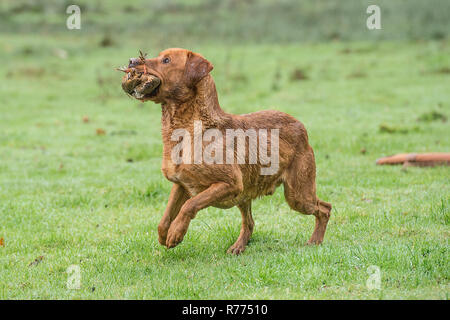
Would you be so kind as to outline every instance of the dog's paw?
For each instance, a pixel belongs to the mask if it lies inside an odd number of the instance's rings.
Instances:
[[[187,231],[189,224],[190,223],[184,223],[180,221],[175,220],[171,225],[167,233],[167,238],[165,244],[167,248],[172,248],[178,245],[183,239]]]
[[[305,244],[309,246],[320,245],[322,242],[322,240],[314,238],[312,238]]]
[[[169,227],[170,227],[170,224],[160,223],[158,226],[158,240],[161,245],[165,246]]]
[[[171,233],[169,229],[169,232],[167,236],[166,242],[165,244],[168,249],[172,248],[176,246],[180,243],[181,243],[184,237],[184,235],[180,233],[174,232]]]
[[[169,233],[167,237],[166,242],[165,244],[168,249],[172,248],[178,245],[183,240],[183,236],[179,234],[175,233]]]
[[[158,240],[160,244],[164,246],[166,245],[167,235],[168,234],[161,235],[160,233],[158,236]]]
[[[245,251],[245,245],[241,244],[233,244],[227,251],[228,254],[238,255]]]

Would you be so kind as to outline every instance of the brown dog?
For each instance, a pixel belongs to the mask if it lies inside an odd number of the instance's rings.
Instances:
[[[132,58],[122,82],[125,91],[142,101],[150,100],[162,105],[162,124],[163,154],[162,171],[165,177],[173,183],[167,206],[158,228],[159,242],[169,248],[174,247],[182,241],[188,229],[190,222],[201,209],[211,206],[222,208],[239,207],[242,217],[242,226],[238,240],[229,248],[228,253],[239,254],[244,251],[253,231],[254,223],[251,212],[251,201],[260,196],[272,194],[279,185],[283,182],[286,201],[292,209],[307,215],[314,215],[316,220],[314,231],[308,243],[319,244],[323,241],[332,205],[317,198],[315,179],[316,170],[313,150],[308,143],[307,133],[302,123],[291,116],[282,112],[269,110],[243,115],[234,115],[224,112],[219,105],[215,84],[209,72],[213,69],[212,64],[199,54],[183,49],[167,49],[154,59]],[[182,129],[194,138],[192,142],[183,135],[183,142],[189,147],[199,142],[203,151],[209,143],[204,142],[207,129],[216,129],[214,137],[215,149],[211,154],[215,157],[223,151],[228,159],[230,152],[227,147],[231,147],[231,157],[237,156],[239,160],[225,163],[221,161],[200,161],[195,151],[193,156],[183,149],[181,153],[186,161],[181,163],[174,160],[174,151],[179,146],[178,139],[174,140],[175,133]],[[262,169],[268,169],[268,161],[253,162],[256,149],[251,146],[249,131],[261,133],[257,138],[260,148],[269,131],[274,133],[266,143],[267,150],[271,148],[271,156],[278,152],[276,170],[268,174],[262,174]],[[227,134],[230,130],[239,131],[248,133],[244,137],[245,153],[239,157],[239,151],[234,146],[235,136],[230,139]],[[227,136],[226,144],[216,137]],[[133,77],[128,72],[132,69],[139,76]],[[145,92],[142,88],[147,88],[151,88]]]

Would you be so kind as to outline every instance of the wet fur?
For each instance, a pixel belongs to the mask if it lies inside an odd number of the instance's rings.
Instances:
[[[142,99],[160,103],[162,108],[162,128],[163,150],[162,173],[173,185],[167,206],[158,228],[159,242],[170,249],[180,243],[187,231],[190,221],[195,218],[198,211],[209,206],[224,208],[239,207],[242,217],[242,225],[240,234],[236,242],[227,251],[236,255],[244,251],[254,228],[254,224],[251,212],[251,201],[258,197],[272,194],[279,185],[283,184],[286,201],[292,209],[302,213],[315,216],[316,222],[315,229],[308,243],[317,245],[322,242],[330,215],[332,205],[317,198],[316,194],[315,175],[316,171],[313,151],[309,144],[306,130],[302,123],[289,115],[278,111],[269,110],[243,115],[234,115],[224,112],[219,105],[215,84],[211,75],[212,64],[200,55],[184,49],[169,49],[160,53],[158,57],[145,60],[146,71],[162,80],[157,96]],[[188,131],[193,138],[193,126],[195,120],[202,120],[203,131],[209,128],[215,128],[221,131],[225,142],[225,129],[279,129],[279,169],[275,175],[260,175],[261,164],[215,164],[174,164],[171,158],[171,149],[180,142],[171,140],[173,131],[180,128]],[[170,64],[162,63],[163,59],[170,57]],[[246,156],[248,160],[248,147]]]

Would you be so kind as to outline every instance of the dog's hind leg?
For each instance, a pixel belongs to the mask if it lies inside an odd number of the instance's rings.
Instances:
[[[285,172],[284,181],[284,192],[286,200],[292,209],[304,214],[315,216],[315,228],[308,244],[318,244],[322,243],[327,226],[328,221],[330,217],[331,204],[317,198],[316,193],[316,187],[315,178],[316,172],[314,154],[312,148],[308,146],[304,152],[297,154],[290,166]]]
[[[162,217],[158,227],[159,242],[163,245],[166,245],[166,241],[167,233],[172,222],[175,219],[184,203],[189,199],[189,196],[185,189],[181,185],[174,183],[172,187],[167,206]]]
[[[240,211],[242,216],[242,224],[240,234],[238,238],[234,244],[228,249],[227,253],[238,255],[244,251],[248,242],[249,241],[253,231],[254,223],[252,216],[251,209],[251,199],[245,202],[238,205]]]

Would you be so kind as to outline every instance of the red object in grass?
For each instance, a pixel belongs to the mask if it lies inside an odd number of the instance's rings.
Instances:
[[[450,153],[425,153],[421,154],[413,153],[404,153],[395,155],[381,158],[376,161],[376,165],[383,165],[388,164],[390,165],[403,164],[419,166],[427,166],[446,165],[450,165]]]

